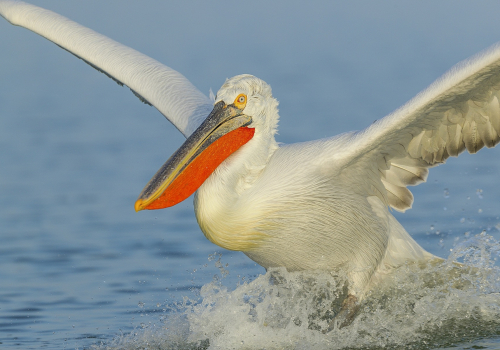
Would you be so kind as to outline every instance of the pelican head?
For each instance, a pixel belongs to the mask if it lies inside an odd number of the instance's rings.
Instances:
[[[217,93],[213,110],[198,128],[190,135],[186,141],[167,161],[158,171],[145,187],[135,204],[136,211],[147,209],[159,209],[176,205],[194,193],[222,162],[255,137],[256,140],[273,138],[276,131],[278,119],[277,108],[278,103],[272,96],[271,87],[263,81],[251,75],[244,74],[228,79]]]
[[[244,113],[252,118],[252,123],[248,126],[256,129],[256,135],[276,134],[278,119],[277,109],[278,103],[273,97],[272,94],[271,86],[262,80],[252,75],[244,74],[227,79],[217,93],[215,103],[222,101],[226,104],[230,104],[240,95],[245,95],[247,98],[247,103],[244,109]]]

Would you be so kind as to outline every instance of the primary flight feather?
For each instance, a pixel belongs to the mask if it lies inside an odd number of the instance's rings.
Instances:
[[[128,86],[141,100],[154,106],[186,136],[187,140],[147,184],[136,203],[136,210],[164,208],[178,203],[196,191],[194,203],[197,220],[206,238],[225,249],[239,250],[264,267],[285,267],[289,270],[346,270],[350,292],[343,308],[352,314],[353,306],[392,269],[408,261],[428,260],[435,258],[417,244],[391,214],[390,207],[403,212],[411,207],[414,197],[407,187],[425,182],[429,169],[466,150],[473,154],[483,147],[494,147],[500,140],[500,45],[496,45],[459,64],[402,107],[364,130],[315,141],[280,146],[274,139],[279,118],[277,106],[269,85],[254,76],[240,75],[227,80],[218,92],[213,103],[178,72],[136,51],[52,12],[23,2],[0,0],[0,14],[13,24],[25,27],[47,38],[120,83]]]

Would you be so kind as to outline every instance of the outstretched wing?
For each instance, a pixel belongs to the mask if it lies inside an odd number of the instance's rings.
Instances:
[[[385,200],[387,204],[400,211],[411,208],[413,196],[406,186],[420,183],[426,180],[428,168],[443,163],[449,156],[457,156],[466,149],[471,153],[475,153],[483,147],[494,147],[500,140],[500,42],[457,65],[402,107],[364,130],[356,133],[344,143],[344,151],[339,155],[342,172],[354,179],[364,178],[372,192]]]
[[[0,14],[12,24],[24,27],[50,40],[110,77],[121,85],[126,85],[144,102],[154,106],[187,137],[191,134],[210,112],[213,106],[210,100],[188,81],[183,75],[153,59],[94,31],[53,12],[20,1],[0,0]]]

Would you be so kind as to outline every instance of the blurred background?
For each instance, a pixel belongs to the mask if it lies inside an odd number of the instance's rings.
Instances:
[[[209,281],[218,273],[219,252],[230,273],[226,284],[232,289],[242,277],[249,279],[265,271],[240,253],[224,251],[206,240],[197,225],[191,199],[167,210],[135,213],[133,205],[143,187],[161,165],[183,143],[183,137],[155,108],[142,104],[126,87],[122,87],[64,50],[29,31],[0,20],[0,340],[2,348],[80,348],[129,331],[158,318],[166,305],[180,299]],[[288,143],[312,140],[363,128],[402,105],[455,64],[500,40],[500,3],[493,1],[471,2],[454,1],[386,2],[354,1],[344,2],[254,1],[247,3],[220,2],[106,1],[39,1],[35,4],[54,11],[145,54],[181,72],[204,93],[216,92],[226,79],[241,73],[253,74],[269,83],[280,104],[279,142]],[[484,230],[498,238],[500,227],[498,172],[500,165],[500,148],[448,160],[448,164],[432,170],[427,184],[411,189],[415,196],[414,210],[396,216],[422,246],[443,258],[460,239]]]

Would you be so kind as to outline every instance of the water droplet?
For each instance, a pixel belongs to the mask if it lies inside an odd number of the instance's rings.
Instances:
[[[482,192],[483,194],[483,190],[481,189],[477,189],[476,191],[476,195],[477,195],[479,199],[483,199]]]
[[[145,303],[141,301],[139,301],[138,306],[138,307],[143,308],[145,305]]]
[[[434,225],[431,225],[430,228],[431,231],[435,230],[434,229]]]
[[[478,213],[482,213],[484,211],[482,209],[478,209]]]
[[[444,191],[444,198],[449,198],[450,196],[448,188],[445,188]]]
[[[462,217],[460,220],[460,224],[461,222],[462,224],[466,222],[465,221],[466,219]]]

